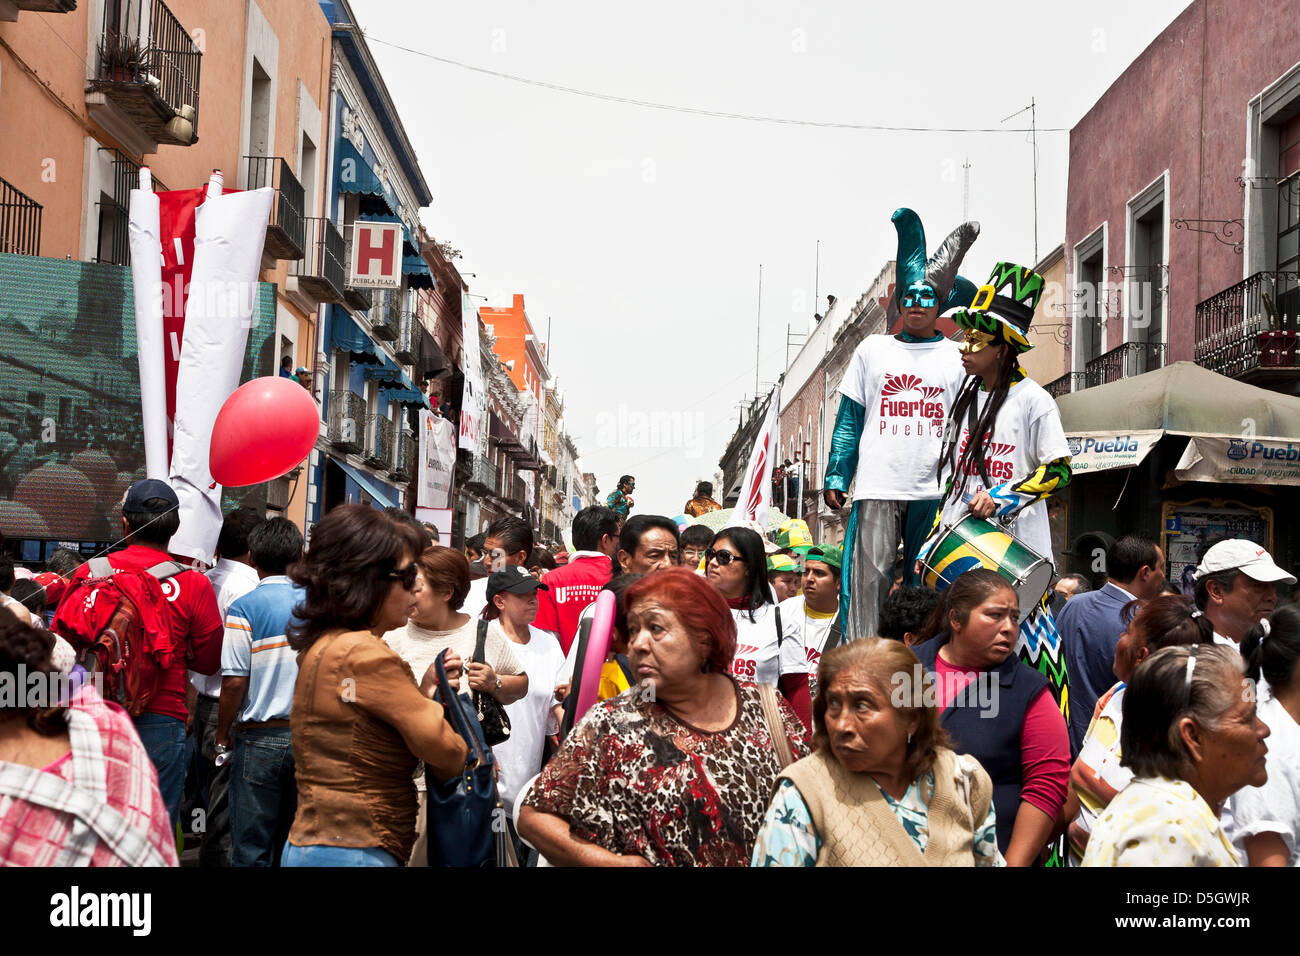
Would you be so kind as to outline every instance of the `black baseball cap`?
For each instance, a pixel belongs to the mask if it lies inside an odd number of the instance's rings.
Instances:
[[[167,482],[157,479],[143,479],[131,484],[122,505],[123,511],[148,514],[163,514],[179,506],[179,498]],[[152,499],[161,499],[167,503],[164,507],[150,506],[146,503]]]
[[[521,566],[507,566],[501,570],[494,572],[489,576],[486,591],[487,599],[490,603],[495,595],[501,593],[528,594],[540,589],[549,590],[549,586],[541,582]]]

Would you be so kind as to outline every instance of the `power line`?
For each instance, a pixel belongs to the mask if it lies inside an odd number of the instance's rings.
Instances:
[[[743,121],[818,128],[886,132],[983,133],[1029,133],[1031,128],[968,128],[899,126],[818,121],[747,114],[668,104],[571,87],[494,70],[455,60],[387,41],[371,36],[363,33],[368,41],[461,69],[553,91],[656,110]],[[1036,132],[1069,132],[1069,128],[1053,128],[1039,127]]]

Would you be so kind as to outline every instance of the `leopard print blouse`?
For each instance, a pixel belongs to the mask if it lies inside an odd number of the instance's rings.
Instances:
[[[738,701],[736,720],[727,729],[708,733],[682,722],[636,685],[613,699],[596,705],[571,734],[536,782],[525,805],[569,819],[572,834],[618,854],[639,854],[657,866],[747,866],[780,769],[755,684],[732,682]],[[809,753],[808,736],[798,717],[778,694],[786,734],[796,760]]]

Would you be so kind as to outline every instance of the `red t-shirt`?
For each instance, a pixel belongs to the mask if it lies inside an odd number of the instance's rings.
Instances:
[[[611,561],[606,555],[589,552],[579,552],[571,557],[569,563],[546,573],[541,580],[550,590],[538,590],[538,611],[533,623],[534,627],[556,633],[566,656],[576,635],[579,618],[583,610],[594,601],[611,576]]]
[[[170,602],[174,641],[177,651],[158,691],[146,712],[174,717],[183,721],[189,716],[186,702],[187,668],[208,676],[219,671],[224,632],[224,625],[212,587],[206,576],[197,570],[186,570],[162,582],[161,587]],[[147,569],[172,558],[165,552],[148,546],[133,545],[107,556],[114,570]],[[88,561],[74,573],[73,580],[85,578],[90,574]]]

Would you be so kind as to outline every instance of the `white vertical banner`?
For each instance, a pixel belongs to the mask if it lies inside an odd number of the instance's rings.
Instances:
[[[463,394],[460,412],[459,447],[477,455],[480,449],[480,433],[485,424],[486,391],[482,375],[479,336],[479,320],[478,313],[469,296],[462,294],[462,351],[464,366]]]
[[[456,458],[457,444],[455,428],[449,421],[425,409],[419,412],[419,461],[416,506],[434,509],[446,509],[451,507],[452,482]]]
[[[257,296],[258,277],[274,190],[270,188],[221,195],[220,173],[216,173],[205,201],[196,212],[194,261],[177,380],[177,401],[170,481],[180,501],[180,528],[169,548],[174,554],[211,564],[222,522],[221,487],[213,481],[208,462],[213,425],[221,407],[238,385]]]
[[[165,480],[169,475],[162,279],[162,254],[160,228],[160,201],[151,189],[151,175],[148,167],[141,167],[139,187],[130,192],[128,229],[134,300],[146,474],[149,478]]]
[[[771,503],[772,465],[777,456],[780,438],[779,429],[780,385],[774,387],[763,424],[756,436],[741,486],[739,499],[727,527],[743,525],[749,521],[756,521],[766,531],[768,511]]]

